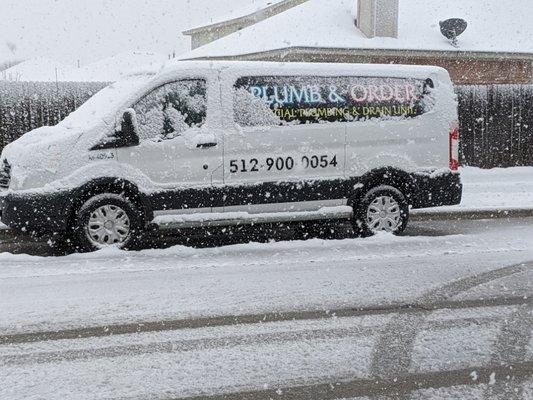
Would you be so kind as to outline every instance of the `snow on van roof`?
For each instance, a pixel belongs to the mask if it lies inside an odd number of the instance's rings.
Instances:
[[[170,77],[177,72],[187,70],[191,71],[216,70],[232,71],[238,74],[263,74],[268,73],[279,75],[295,74],[300,75],[332,75],[345,74],[350,75],[355,74],[363,76],[407,76],[415,78],[427,78],[429,74],[442,75],[448,76],[448,72],[442,67],[419,65],[381,64],[330,63],[300,62],[281,62],[210,60],[172,60],[165,65],[155,79],[162,80]]]
[[[400,1],[399,32],[398,38],[368,38],[353,25],[357,0],[310,0],[301,5],[199,48],[187,54],[184,58],[210,57],[240,55],[293,47],[368,49],[417,50],[487,52],[500,52],[533,53],[533,25],[530,20],[533,10],[533,2],[529,0],[456,0],[439,1],[435,0],[404,0]],[[467,31],[459,38],[459,49],[454,48],[440,33],[439,22],[452,17],[465,18],[469,24]]]

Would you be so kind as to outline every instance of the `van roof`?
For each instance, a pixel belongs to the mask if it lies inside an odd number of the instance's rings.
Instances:
[[[159,75],[171,75],[178,72],[186,70],[197,71],[209,71],[216,70],[232,73],[290,75],[337,75],[341,74],[350,75],[407,77],[425,79],[432,75],[442,76],[449,78],[448,72],[444,68],[433,66],[403,65],[397,64],[360,64],[338,63],[307,63],[248,61],[231,61],[194,60],[190,61],[172,61],[166,64],[161,70]]]

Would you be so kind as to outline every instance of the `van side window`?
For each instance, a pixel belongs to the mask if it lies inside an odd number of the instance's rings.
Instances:
[[[234,119],[239,126],[268,126],[336,122],[354,122],[371,119],[398,119],[417,117],[429,111],[434,105],[431,92],[433,84],[430,80],[424,80],[405,78],[371,77],[286,77],[265,76],[261,77],[242,77],[234,84]]]
[[[136,112],[140,140],[157,140],[172,139],[180,135],[189,128],[202,126],[206,119],[207,102],[206,97],[206,80],[183,80],[164,85],[156,89],[144,97],[133,107]]]

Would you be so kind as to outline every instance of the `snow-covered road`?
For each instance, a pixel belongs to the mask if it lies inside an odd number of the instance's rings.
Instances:
[[[425,233],[417,236],[397,237],[386,235],[365,239],[291,241],[261,244],[243,244],[217,248],[199,249],[178,247],[137,252],[106,251],[90,254],[48,258],[20,255],[0,254],[0,334],[6,334],[141,322],[294,311],[339,309],[351,307],[369,307],[412,302],[429,291],[456,280],[511,265],[533,260],[533,218],[495,221],[417,223],[411,228]]]
[[[38,399],[169,399],[212,395],[214,399],[328,399],[375,394],[392,394],[413,391],[412,399],[482,399],[484,395],[492,395],[491,399],[529,399],[533,385],[530,369],[533,363],[533,353],[530,341],[532,324],[523,323],[532,309],[524,305],[516,306],[424,312],[254,324],[129,335],[0,346],[0,395],[2,399],[17,400]],[[507,383],[506,375],[514,378]]]
[[[0,382],[0,399],[44,398],[48,399],[171,398],[253,392],[250,396],[228,398],[267,398],[272,397],[300,399],[368,396],[378,393],[408,393],[412,399],[473,398],[533,398],[533,321],[531,297],[533,288],[533,218],[451,222],[415,222],[403,238],[384,235],[368,239],[319,240],[236,245],[203,249],[181,247],[135,252],[106,251],[93,254],[46,258],[0,253]]]
[[[147,250],[136,253],[114,251],[50,258],[0,254],[0,334],[73,328],[135,322],[143,322],[217,316],[370,306],[411,302],[428,291],[454,280],[510,265],[533,260],[533,219],[507,221],[448,223],[433,223],[434,229],[421,236],[398,238],[386,235],[368,239],[320,240],[237,245],[218,248],[200,249],[177,247],[165,250]]]

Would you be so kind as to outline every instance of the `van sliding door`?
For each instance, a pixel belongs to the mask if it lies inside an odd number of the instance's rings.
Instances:
[[[224,180],[227,191],[225,210],[243,210],[253,211],[253,206],[260,205],[262,211],[313,210],[330,204],[341,197],[339,181],[344,178],[345,155],[345,123],[336,121],[336,116],[340,113],[330,101],[329,82],[326,78],[263,76],[237,78],[232,88],[234,126],[225,138]]]

